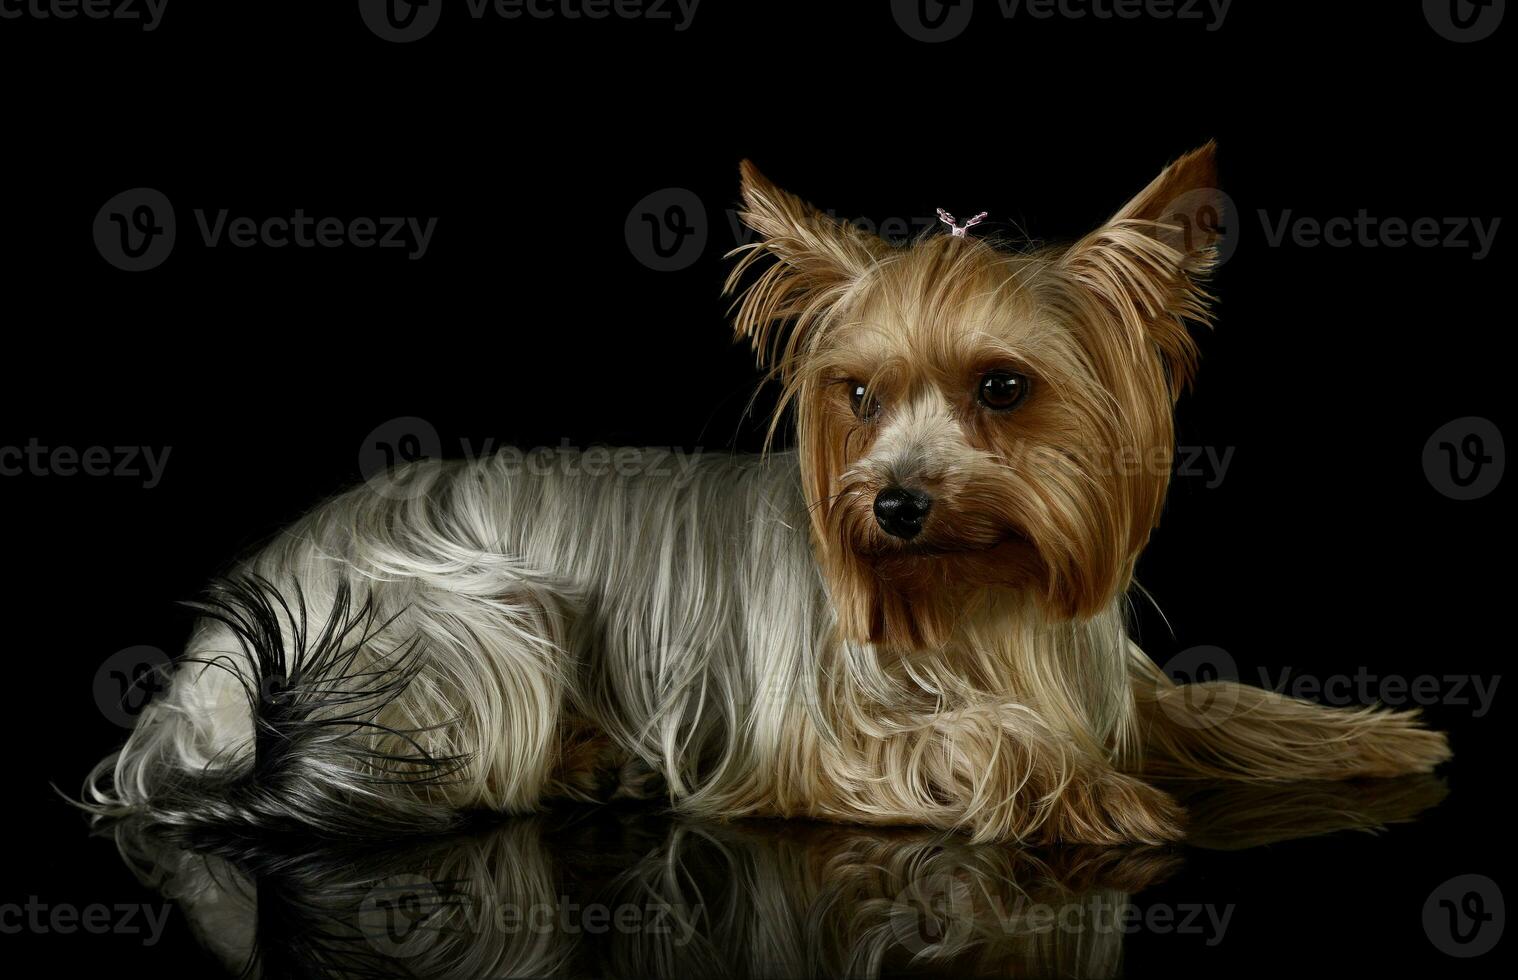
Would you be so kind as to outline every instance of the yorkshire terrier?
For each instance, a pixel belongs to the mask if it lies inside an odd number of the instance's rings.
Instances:
[[[584,465],[520,466],[521,455],[405,465],[321,505],[213,588],[167,692],[147,708],[125,746],[90,775],[85,801],[99,813],[146,812],[168,822],[265,832],[388,835],[451,826],[466,811],[530,812],[552,798],[666,797],[679,812],[708,817],[772,816],[963,830],[977,840],[1111,844],[1172,841],[1184,836],[1183,810],[1146,776],[1273,781],[1378,777],[1428,771],[1450,756],[1446,740],[1404,712],[1332,709],[1231,682],[1175,685],[1125,633],[1125,594],[1165,499],[1174,447],[1173,405],[1194,374],[1198,353],[1187,324],[1210,325],[1217,232],[1175,204],[1217,193],[1211,144],[1176,161],[1100,228],[1071,245],[1008,250],[970,232],[977,218],[898,247],[823,214],[742,164],[743,220],[758,236],[734,254],[735,326],[782,385],[775,423],[794,413],[795,451],[701,458],[683,472],[590,474]]]

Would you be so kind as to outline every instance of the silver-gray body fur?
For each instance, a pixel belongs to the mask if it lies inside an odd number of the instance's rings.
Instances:
[[[233,573],[271,582],[293,606],[295,589],[317,623],[329,615],[340,583],[371,599],[386,627],[356,664],[383,664],[409,637],[421,640],[422,668],[376,719],[407,737],[372,736],[399,756],[398,745],[469,760],[446,781],[381,788],[379,797],[426,798],[453,807],[522,812],[555,795],[583,795],[591,774],[574,768],[610,766],[633,793],[648,773],[661,776],[675,805],[705,815],[804,814],[885,823],[960,824],[975,811],[1011,805],[985,793],[1029,778],[1027,762],[994,747],[1024,723],[1053,728],[1075,750],[1093,738],[1099,751],[1120,752],[1132,711],[1124,677],[1127,652],[1117,607],[1087,623],[1041,628],[1023,609],[980,619],[962,643],[987,649],[906,658],[837,639],[824,581],[815,563],[794,453],[740,456],[594,450],[415,464],[370,481],[316,508]],[[196,630],[168,697],[151,708],[114,764],[112,800],[143,805],[161,795],[162,778],[241,764],[252,751],[252,712],[238,677],[250,661],[234,633],[209,618]],[[330,764],[321,777],[364,798],[376,791]],[[978,683],[964,677],[964,656],[986,668]],[[954,750],[966,738],[990,752]]]

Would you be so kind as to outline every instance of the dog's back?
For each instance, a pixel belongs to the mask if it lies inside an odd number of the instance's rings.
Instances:
[[[147,809],[171,820],[379,833],[447,826],[461,809],[527,812],[547,796],[593,797],[635,791],[655,774],[678,796],[689,796],[767,765],[797,704],[789,693],[831,626],[820,579],[811,560],[794,456],[745,457],[621,449],[522,454],[510,451],[477,461],[413,464],[329,500],[283,533],[213,590],[167,693],[145,712],[125,747],[92,774],[86,800],[108,813]]]

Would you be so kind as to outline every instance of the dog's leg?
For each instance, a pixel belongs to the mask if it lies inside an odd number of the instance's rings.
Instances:
[[[803,786],[788,787],[794,801],[783,801],[778,814],[882,825],[922,825],[967,831],[978,841],[1020,841],[1033,844],[1078,843],[1113,845],[1168,842],[1181,838],[1184,812],[1167,794],[1115,768],[1049,727],[1036,711],[1016,703],[990,702],[957,710],[873,718],[841,737],[843,745],[820,750]]]
[[[627,750],[589,721],[576,717],[566,723],[557,762],[544,791],[545,797],[570,799],[582,802],[603,802],[615,800],[651,800],[667,795],[667,786],[661,773]]]
[[[1134,646],[1130,662],[1143,754],[1134,767],[1145,776],[1281,781],[1385,777],[1428,772],[1451,756],[1446,736],[1421,726],[1417,712],[1396,712],[1377,707],[1331,708],[1230,681],[1176,685]]]

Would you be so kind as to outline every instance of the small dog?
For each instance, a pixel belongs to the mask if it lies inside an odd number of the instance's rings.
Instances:
[[[1212,145],[1177,160],[1102,227],[1070,246],[1010,252],[969,234],[970,221],[901,248],[831,219],[742,165],[743,220],[759,237],[735,253],[736,328],[783,386],[777,417],[794,411],[796,451],[701,459],[683,472],[591,475],[582,456],[564,451],[524,469],[518,456],[410,464],[323,504],[215,587],[166,695],[148,707],[125,747],[91,773],[85,801],[99,813],[147,812],[172,823],[277,832],[383,835],[450,827],[464,811],[529,812],[551,798],[665,797],[682,812],[716,818],[767,816],[964,830],[976,839],[1117,844],[1182,838],[1183,810],[1142,776],[1297,781],[1426,772],[1450,756],[1446,740],[1404,713],[1331,709],[1229,682],[1176,686],[1124,634],[1124,597],[1165,498],[1174,443],[1172,407],[1197,365],[1188,323],[1211,323],[1204,281],[1215,259],[1216,234],[1173,204],[1216,194]]]

